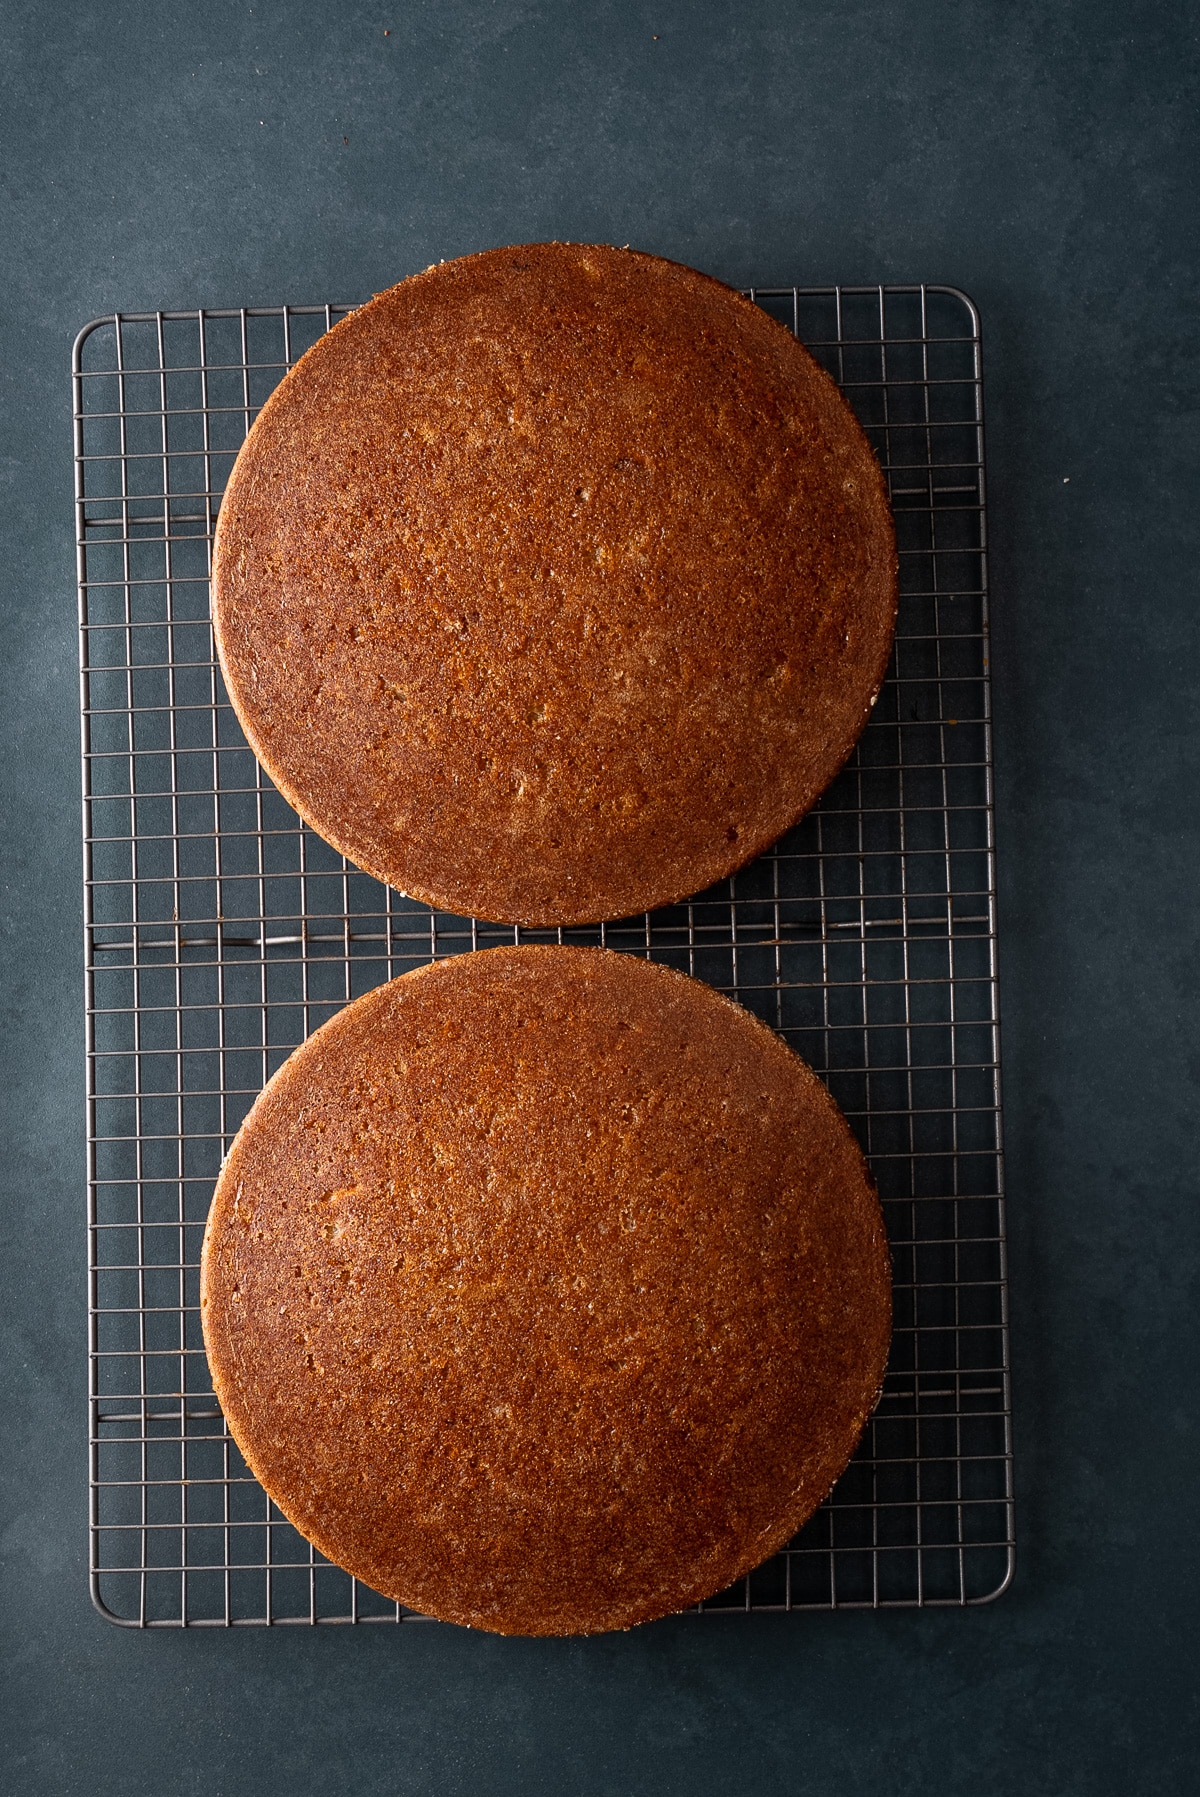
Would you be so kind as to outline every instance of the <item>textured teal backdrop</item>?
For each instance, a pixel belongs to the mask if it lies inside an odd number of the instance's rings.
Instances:
[[[1187,5],[1023,0],[638,0],[304,0],[37,4],[7,0],[0,65],[0,326],[4,773],[2,802],[5,1194],[2,1213],[4,1787],[18,1794],[465,1793],[890,1793],[1146,1797],[1195,1789],[1197,1121],[1197,607],[1197,30]],[[68,355],[78,325],[102,310],[358,298],[435,259],[503,242],[556,236],[630,242],[742,283],[930,279],[962,284],[982,306],[986,335],[1020,1568],[1013,1591],[979,1612],[677,1620],[591,1643],[504,1642],[446,1629],[144,1636],[109,1628],[90,1611],[85,1582],[82,1081],[77,745]]]

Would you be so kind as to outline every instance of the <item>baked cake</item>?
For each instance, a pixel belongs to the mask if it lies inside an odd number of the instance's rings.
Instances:
[[[699,891],[759,854],[810,807],[849,755],[879,689],[891,649],[896,603],[896,555],[885,483],[866,438],[832,380],[780,322],[715,279],[653,256],[598,246],[543,244],[501,249],[438,265],[378,296],[317,341],[270,397],[241,450],[219,515],[213,573],[213,620],[226,685],[251,746],[284,796],[327,841],[377,878],[437,907],[505,922],[570,924],[634,914]]]
[[[562,1634],[620,1628],[694,1604],[760,1563],[799,1529],[845,1467],[878,1396],[890,1339],[890,1274],[880,1206],[852,1132],[821,1082],[768,1027],[709,988],[664,967],[599,949],[502,948],[434,963],[355,1000],[292,1055],[255,1103],[220,1174],[204,1242],[200,1283],[204,1332],[216,1393],[247,1463],[285,1514],[323,1554],[389,1597],[436,1617],[507,1633]]]

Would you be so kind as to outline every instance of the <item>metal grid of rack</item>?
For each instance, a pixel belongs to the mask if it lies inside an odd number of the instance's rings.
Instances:
[[[592,930],[515,931],[431,911],[359,873],[299,823],[247,749],[214,664],[207,590],[212,533],[225,480],[253,417],[285,369],[349,307],[290,307],[106,317],[79,334],[73,364],[81,647],[88,1117],[90,1539],[93,1598],[104,1614],[134,1627],[396,1621],[411,1617],[322,1560],[272,1506],[241,1460],[210,1390],[198,1316],[198,1250],[216,1171],[255,1094],[292,1048],[351,997],[429,959],[510,939],[591,941],[670,962],[732,994],[778,1029],[824,1078],[857,1130],[880,1187],[894,1259],[895,1337],[883,1398],[856,1457],[831,1497],[790,1547],[702,1611],[978,1603],[999,1594],[1012,1575],[1013,1531],[997,1006],[980,337],[973,304],[948,287],[756,289],[751,296],[796,331],[837,379],[867,429],[890,481],[899,537],[902,594],[895,656],[872,720],[851,762],[816,809],[767,856],[686,905]]]

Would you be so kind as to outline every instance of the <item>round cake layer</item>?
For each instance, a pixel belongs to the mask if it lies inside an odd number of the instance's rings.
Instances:
[[[386,1595],[433,1616],[503,1632],[564,1634],[622,1627],[691,1605],[760,1563],[799,1529],[846,1465],[879,1393],[890,1337],[890,1268],[879,1204],[857,1143],[824,1086],[769,1028],[711,989],[659,965],[591,948],[503,948],[438,962],[357,999],[299,1048],[256,1101],[218,1181],[202,1252],[201,1317],[216,1393],[245,1459],[280,1508],[322,1553]]]
[[[811,806],[855,745],[883,678],[894,630],[897,558],[884,480],[866,438],[833,382],[785,327],[720,282],[662,259],[611,248],[548,244],[498,250],[439,265],[380,295],[317,341],[269,399],[241,450],[220,511],[213,569],[213,625],[228,690],[252,747],[285,797],[332,844],[376,877],[437,907],[502,921],[553,925],[630,915],[701,891],[763,850]]]

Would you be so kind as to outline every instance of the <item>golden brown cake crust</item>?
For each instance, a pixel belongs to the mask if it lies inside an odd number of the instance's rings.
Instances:
[[[544,244],[497,250],[436,266],[380,295],[320,339],[268,400],[236,463],[219,516],[213,571],[213,622],[227,687],[250,743],[279,788],[315,829],[367,871],[424,901],[463,914],[545,926],[629,915],[697,892],[757,855],[808,809],[844,762],[866,721],[890,654],[897,598],[894,536],[883,477],[865,437],[833,382],[781,324],[721,283],[676,263],[608,247]]]
[[[881,1214],[860,1150],[821,1081],[762,1023],[709,988],[660,966],[593,948],[502,948],[433,964],[360,998],[307,1040],[260,1095],[228,1157],[214,1197],[202,1252],[201,1307],[213,1383],[236,1441],[269,1494],[319,1550],[388,1596],[440,1618],[508,1633],[594,1633],[688,1607],[761,1562],[800,1527],[845,1467],[879,1393],[890,1337],[890,1271]]]

